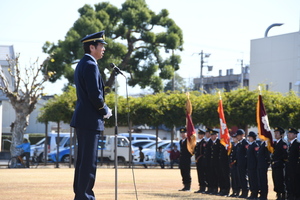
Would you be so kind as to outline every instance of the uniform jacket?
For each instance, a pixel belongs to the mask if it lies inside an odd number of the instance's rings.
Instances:
[[[237,144],[232,143],[232,147],[229,157],[230,166],[234,166],[232,165],[236,166],[236,156]]]
[[[189,161],[191,160],[191,156],[192,156],[188,150],[187,147],[187,138],[183,141],[184,140],[180,140],[180,161],[189,160]]]
[[[293,168],[298,172],[296,173],[300,173],[299,171],[300,165],[300,143],[296,140],[295,139],[288,149],[288,158],[287,165],[291,168],[289,169]],[[296,170],[297,169],[299,170]]]
[[[77,66],[75,70],[74,79],[76,87],[77,99],[75,110],[71,122],[71,126],[77,128],[95,130],[99,131],[103,131],[104,127],[103,116],[107,114],[107,110],[108,108],[105,103],[104,96],[104,84],[99,71],[98,67],[93,58],[86,54],[80,61]]]
[[[247,165],[247,150],[248,142],[244,139],[243,139],[237,144],[237,148],[236,155],[237,165],[240,166],[246,167]]]
[[[215,142],[212,142],[211,151],[211,163],[214,165],[218,166],[219,162],[220,150],[220,140],[217,138]]]
[[[213,143],[211,139],[207,140],[206,143],[204,153],[204,159],[207,164],[210,163],[211,157],[211,152],[212,148],[211,147]]]
[[[247,169],[256,169],[257,167],[257,156],[258,146],[256,142],[254,141],[251,145],[250,143],[247,149]]]
[[[195,160],[199,159],[198,160],[197,162],[199,162],[203,160],[204,156],[204,152],[206,144],[206,143],[204,139],[204,138],[199,142],[197,142],[195,150]]]
[[[287,159],[287,145],[282,139],[278,140],[280,141],[274,142],[274,152],[271,157],[271,163],[273,168],[280,167],[284,167],[284,163]]]
[[[268,168],[270,164],[270,153],[267,148],[266,146],[266,142],[262,142],[258,150],[257,155],[257,167],[258,169],[263,168]]]

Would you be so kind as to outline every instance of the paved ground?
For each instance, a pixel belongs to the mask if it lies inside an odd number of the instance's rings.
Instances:
[[[36,169],[0,169],[0,200],[72,200],[73,196],[72,185],[74,170],[62,165],[60,169],[55,169],[54,166],[50,166],[44,167],[42,166]],[[146,169],[138,168],[134,170],[136,182],[138,200],[158,199],[157,200],[169,200],[215,199],[233,199],[231,198],[199,194],[195,194],[192,192],[178,192],[178,189],[182,189],[180,173],[178,169],[168,169],[150,168]],[[111,168],[104,167],[98,168],[96,182],[94,189],[95,194],[98,199],[110,200],[115,199],[115,170]],[[132,200],[136,199],[133,181],[132,170],[124,167],[121,167],[118,171],[118,199],[123,200]],[[197,176],[196,171],[193,167],[192,172],[192,191],[198,190],[197,181]],[[269,199],[275,199],[275,196],[269,170]]]

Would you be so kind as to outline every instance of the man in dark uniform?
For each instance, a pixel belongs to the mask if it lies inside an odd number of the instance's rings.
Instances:
[[[297,130],[293,128],[289,128],[288,133],[289,146],[288,149],[288,157],[286,165],[287,186],[287,199],[290,200],[299,200],[300,198],[300,188],[299,190],[300,182],[300,144],[298,140],[297,142],[297,136],[298,132]]]
[[[223,196],[227,196],[229,195],[230,187],[230,176],[229,159],[228,150],[228,146],[224,146],[223,144],[220,144],[219,159],[219,176],[220,180],[219,181],[220,191],[218,194],[218,195]]]
[[[76,84],[77,101],[75,111],[72,118],[71,126],[75,128],[77,136],[78,144],[77,162],[76,163],[73,188],[75,195],[75,200],[95,200],[93,189],[96,174],[98,145],[100,132],[104,131],[104,123],[103,119],[111,116],[111,110],[106,106],[104,98],[104,84],[98,68],[97,61],[103,57],[105,49],[104,45],[106,44],[104,35],[104,31],[103,31],[86,36],[81,40],[85,53],[84,57],[81,59],[76,68],[74,76],[75,86]]]
[[[204,166],[205,172],[205,178],[207,185],[208,190],[204,193],[209,194],[213,192],[212,185],[212,181],[215,177],[212,176],[212,170],[210,166],[211,166],[211,147],[213,143],[211,139],[210,131],[211,133],[213,130],[209,128],[207,128],[205,134],[205,138],[206,144],[204,152],[204,158],[205,168]]]
[[[256,133],[255,133],[251,131],[248,135],[248,140],[249,144],[247,150],[247,167],[249,183],[251,193],[248,199],[257,199],[258,195],[258,184],[257,165],[257,156],[258,146],[256,142],[256,137],[257,137]]]
[[[268,181],[267,174],[268,168],[270,165],[270,153],[267,148],[267,141],[263,141],[260,145],[257,154],[257,163],[258,183],[260,196],[259,199],[262,200],[267,200],[268,190]]]
[[[236,152],[238,141],[236,137],[236,133],[232,135],[232,141],[233,139],[232,147],[229,159],[230,159],[230,172],[231,180],[232,194],[229,196],[232,197],[238,197],[240,192],[241,188],[238,177],[238,170],[236,160]]]
[[[205,172],[204,168],[206,163],[204,163],[204,151],[206,143],[204,139],[205,132],[203,130],[199,129],[198,132],[198,137],[199,141],[197,143],[195,150],[195,158],[197,170],[198,180],[199,186],[199,190],[197,191],[194,192],[196,193],[201,193],[205,192],[207,186],[205,178]]]
[[[282,138],[285,132],[284,129],[278,126],[274,128],[274,135],[276,140],[274,143],[274,151],[272,156],[271,157],[272,175],[274,186],[274,191],[276,192],[277,196],[277,200],[283,200],[287,197],[286,196],[285,177],[284,172],[285,163],[287,159],[287,145],[285,141]]]
[[[182,178],[182,180],[184,187],[180,190],[178,191],[190,191],[191,181],[191,176],[190,172],[191,168],[191,161],[192,153],[191,155],[187,148],[187,137],[186,128],[181,128],[180,130],[181,138],[182,138],[180,141],[180,158],[179,165]]]
[[[247,150],[248,142],[244,139],[245,133],[243,129],[239,129],[236,133],[237,136],[236,136],[238,140],[236,157],[238,172],[239,181],[242,189],[242,194],[238,197],[241,198],[247,198],[248,196],[248,190],[247,171],[247,160],[246,156],[247,154]]]
[[[218,138],[218,131],[212,130],[211,132],[210,130],[212,144],[211,147],[211,156],[210,160],[211,176],[212,178],[211,183],[212,191],[210,194],[218,195],[218,188],[220,184],[220,168],[219,163],[220,149],[220,145],[221,147],[220,141]]]

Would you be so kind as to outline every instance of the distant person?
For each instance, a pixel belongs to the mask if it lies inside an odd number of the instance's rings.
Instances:
[[[287,159],[287,149],[288,147],[286,143],[282,138],[283,137],[285,132],[283,128],[282,128],[278,126],[274,128],[274,135],[276,140],[274,143],[274,151],[271,157],[272,176],[274,185],[274,190],[276,194],[278,200],[282,200],[286,199],[286,194],[285,175],[284,171],[285,167],[285,163]]]
[[[144,163],[144,159],[145,157],[143,151],[142,153],[143,147],[139,146],[139,155],[140,159],[139,162],[143,163],[143,165],[146,169],[147,167],[148,166]]]
[[[298,140],[297,142],[297,134],[299,134],[297,130],[293,128],[289,128],[287,137],[288,137],[289,146],[288,149],[288,157],[286,165],[287,193],[287,199],[290,200],[299,200],[300,198],[300,188],[299,190],[300,182],[300,170],[299,172],[300,166],[300,144]]]
[[[190,172],[191,168],[191,160],[192,154],[188,151],[187,146],[187,132],[186,128],[181,128],[180,131],[181,138],[182,138],[179,143],[180,145],[180,159],[179,166],[182,178],[182,180],[184,187],[178,191],[190,191],[191,181],[191,176]]]
[[[236,153],[236,160],[238,172],[239,181],[241,186],[242,192],[242,194],[238,197],[241,198],[247,198],[248,196],[248,190],[247,171],[247,151],[248,143],[244,137],[245,135],[245,133],[243,129],[239,129],[238,131],[237,129],[236,136],[238,141]]]
[[[209,166],[211,170],[211,184],[212,192],[208,194],[210,194],[217,195],[219,190],[217,189],[221,186],[220,183],[220,162],[219,164],[220,156],[220,149],[221,145],[220,140],[218,137],[218,131],[212,130],[211,132],[210,130],[212,144],[211,147],[211,155],[210,164]],[[227,164],[228,166],[228,163]]]
[[[179,153],[177,145],[174,145],[173,148],[170,153],[170,168],[173,169],[173,166],[175,163],[179,165],[180,151]]]
[[[16,146],[16,148],[20,148],[24,151],[23,152],[20,156],[23,158],[25,155],[26,161],[26,168],[29,168],[30,150],[30,145],[29,141],[26,138],[22,141],[24,142],[20,145]]]
[[[156,162],[159,163],[161,168],[164,169],[165,167],[164,160],[164,156],[162,151],[162,147],[159,147],[158,150],[158,152],[156,152]]]
[[[257,154],[257,163],[258,179],[259,193],[260,195],[259,199],[262,200],[267,200],[268,192],[268,179],[267,175],[268,169],[270,165],[270,153],[268,149],[267,148],[267,141],[262,141],[262,142],[259,147]]]
[[[240,193],[241,187],[239,182],[238,173],[236,157],[236,153],[238,141],[236,137],[236,133],[232,135],[232,139],[233,143],[232,142],[232,147],[229,159],[230,161],[230,172],[231,180],[232,194],[228,196],[230,197],[238,197]]]
[[[195,193],[204,193],[206,189],[207,186],[205,178],[205,173],[204,166],[205,168],[204,157],[204,152],[206,143],[204,137],[205,133],[206,132],[200,129],[198,131],[198,141],[196,145],[195,152],[195,157],[197,173],[198,176],[199,190],[194,192]]]
[[[256,140],[257,134],[251,131],[250,131],[248,135],[249,147],[248,145],[247,152],[247,167],[250,190],[251,193],[249,198],[248,196],[248,199],[257,199],[258,195],[258,183],[257,164],[257,156],[258,146],[256,142]]]
[[[211,146],[212,148],[213,143],[211,139],[211,135],[210,132],[214,131],[208,127],[205,132],[205,139],[206,145],[205,143],[204,157],[204,161],[205,165],[204,170],[206,183],[207,185],[207,190],[204,192],[207,194],[211,194],[213,191],[212,185],[212,181],[214,177],[212,177],[212,169],[210,168],[211,162],[211,158],[212,150]]]

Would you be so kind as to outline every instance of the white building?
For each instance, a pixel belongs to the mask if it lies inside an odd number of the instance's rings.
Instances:
[[[268,90],[275,91],[283,93],[287,93],[289,90],[293,90],[299,94],[300,94],[300,32],[291,33],[280,35],[251,40],[251,44],[250,61],[251,70],[249,84],[251,90],[256,89],[259,84],[264,84]]]

